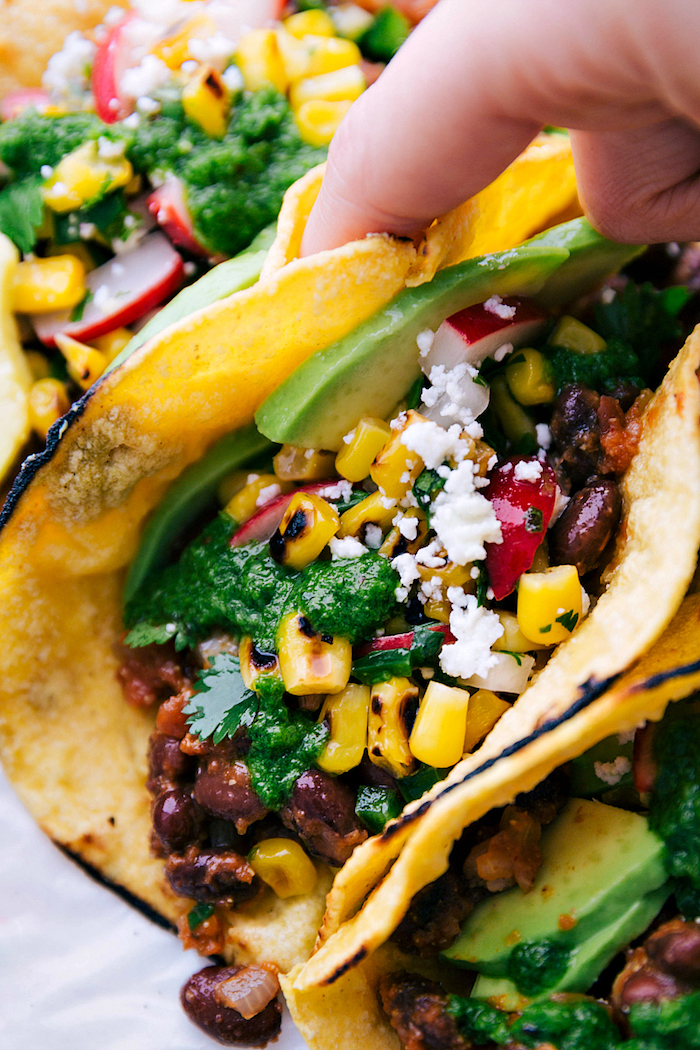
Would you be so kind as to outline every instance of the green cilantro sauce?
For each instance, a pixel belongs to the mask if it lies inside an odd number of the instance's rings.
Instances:
[[[565,946],[545,938],[545,939],[529,941],[515,945],[508,959],[508,977],[517,987],[523,995],[534,996],[555,985],[566,971],[571,955],[570,949]]]

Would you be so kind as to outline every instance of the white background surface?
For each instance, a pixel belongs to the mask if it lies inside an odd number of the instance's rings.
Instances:
[[[216,1050],[218,1044],[200,1033],[185,1017],[179,1002],[179,991],[188,976],[207,963],[193,952],[183,952],[175,936],[157,927],[111,892],[95,883],[44,836],[21,806],[0,769],[0,1047],[4,1050]],[[305,1050],[306,1046],[286,1013],[276,1050]]]

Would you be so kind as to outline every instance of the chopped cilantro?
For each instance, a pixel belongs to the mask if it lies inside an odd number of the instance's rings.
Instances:
[[[434,662],[444,642],[444,632],[434,629],[435,624],[421,624],[414,629],[410,647],[379,650],[370,653],[354,662],[352,672],[353,676],[363,683],[373,685],[387,680],[392,677],[409,677],[415,667],[430,665]]]
[[[424,380],[422,376],[413,383],[406,397],[406,406],[409,410],[417,408],[420,403]]]
[[[177,632],[177,625],[173,624],[165,624],[155,625],[145,622],[141,622],[131,629],[126,636],[125,643],[129,646],[137,648],[153,644],[163,644],[175,636]]]
[[[526,941],[515,945],[512,950],[508,959],[508,977],[524,995],[533,996],[553,987],[566,971],[571,955],[571,949],[565,945],[544,938],[540,940]]]
[[[485,606],[487,599],[487,592],[489,587],[488,576],[485,569],[485,566],[479,564],[478,569],[479,574],[476,580],[476,590],[477,606]]]
[[[540,633],[547,633],[551,632],[552,624],[547,624],[546,626],[542,627],[539,629]]]
[[[538,508],[530,506],[525,513],[524,524],[526,531],[535,533],[543,531],[543,512]]]
[[[68,319],[73,322],[82,320],[85,308],[92,301],[93,297],[92,291],[88,289],[82,299],[76,305],[71,312]]]
[[[437,768],[423,764],[416,772],[398,780],[397,785],[405,801],[409,802],[419,798],[434,785],[445,778],[450,771],[450,767],[442,768]]]
[[[43,222],[44,208],[40,187],[41,181],[32,177],[19,182],[10,184],[0,192],[0,231],[10,238],[24,254],[33,249],[37,239],[37,231]]]
[[[211,667],[200,672],[196,685],[196,691],[182,711],[189,716],[188,722],[193,732],[203,740],[211,736],[216,744],[226,737],[233,736],[243,717],[256,703],[256,695],[246,688],[243,682],[238,658],[226,653],[220,653],[213,658]]]
[[[572,610],[568,610],[568,611],[559,616],[556,617],[556,622],[562,625],[567,631],[572,632],[574,629],[578,621],[578,613],[576,613]]]
[[[201,902],[197,902],[188,912],[187,919],[189,928],[192,932],[204,922],[214,915],[215,909],[214,905]]]
[[[438,493],[444,488],[446,480],[434,469],[424,469],[414,483],[412,491],[420,507],[426,510],[428,509]]]

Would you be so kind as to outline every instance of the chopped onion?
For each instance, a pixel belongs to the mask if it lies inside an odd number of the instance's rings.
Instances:
[[[278,994],[280,986],[276,973],[261,966],[251,965],[240,970],[232,977],[220,983],[215,990],[215,998],[220,1005],[236,1010],[245,1020],[250,1019],[262,1011]]]
[[[498,658],[498,662],[484,676],[474,675],[463,683],[471,687],[488,689],[493,691],[519,694],[523,692],[526,687],[535,662],[532,656],[522,653],[517,654],[517,658],[507,653],[496,652],[492,654]]]

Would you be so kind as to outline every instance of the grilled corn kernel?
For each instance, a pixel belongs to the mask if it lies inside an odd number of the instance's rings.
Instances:
[[[13,306],[16,311],[22,313],[45,313],[74,307],[85,297],[86,291],[84,266],[81,261],[71,254],[42,259],[19,262],[14,270],[13,287]]]
[[[45,439],[50,426],[69,410],[70,404],[65,384],[56,379],[46,377],[39,379],[31,388],[28,397],[29,418],[31,427],[41,438]]]
[[[391,436],[391,429],[385,421],[371,417],[363,417],[353,431],[346,438],[342,447],[335,460],[335,468],[341,476],[352,482],[359,482],[368,477],[375,458]]]
[[[239,659],[241,676],[247,689],[255,690],[257,681],[263,676],[271,676],[282,679],[277,657],[272,653],[267,653],[257,650],[251,638],[247,636],[241,639],[239,647]]]
[[[281,622],[277,636],[278,659],[286,691],[294,695],[329,693],[338,693],[346,687],[350,676],[352,657],[351,645],[347,639],[315,633],[302,613],[290,613]]]
[[[310,35],[329,37],[335,37],[335,28],[332,20],[326,12],[319,9],[311,9],[289,16],[283,23],[284,29],[293,37],[300,40],[305,36]]]
[[[235,521],[239,524],[243,524],[256,513],[261,506],[281,493],[282,487],[278,478],[273,474],[267,474],[247,473],[246,482],[226,504],[224,510]]]
[[[536,443],[536,430],[535,423],[526,411],[513,397],[510,392],[505,375],[497,375],[491,382],[491,405],[503,430],[510,441],[516,444],[524,438],[529,437]]]
[[[130,163],[123,155],[101,156],[98,141],[91,140],[63,157],[42,187],[43,200],[52,210],[61,213],[80,208],[92,200],[127,184],[133,176],[133,170]]]
[[[504,631],[503,635],[492,644],[492,650],[514,653],[524,653],[543,648],[548,648],[550,643],[532,640],[526,637],[520,629],[516,615],[506,611],[499,611],[498,616]]]
[[[413,713],[418,697],[418,689],[407,677],[392,677],[388,681],[374,685],[371,690],[368,726],[368,754],[373,763],[396,777],[402,777],[412,773],[416,763],[409,747],[408,719]]]
[[[410,750],[416,759],[436,768],[443,768],[455,765],[462,757],[466,729],[469,694],[467,690],[457,687],[451,687],[434,681],[430,681],[420,704],[409,742]]]
[[[295,118],[302,140],[310,145],[319,147],[329,144],[337,129],[352,103],[348,101],[339,101],[311,100],[301,105],[295,113]]]
[[[162,60],[172,71],[178,71],[184,62],[193,58],[190,49],[190,41],[194,39],[203,40],[213,36],[217,30],[216,24],[212,18],[202,12],[189,19],[176,23],[173,31],[161,39],[152,49],[152,53]]]
[[[111,363],[133,338],[133,333],[128,329],[124,327],[119,327],[90,341],[90,345],[104,354],[108,362]]]
[[[108,363],[104,354],[97,350],[63,333],[57,333],[55,338],[56,344],[66,360],[68,371],[71,377],[83,390],[87,390],[104,372]]]
[[[547,644],[556,644],[568,638],[581,617],[582,611],[582,595],[577,569],[570,564],[553,567],[541,573],[526,573],[521,577],[518,588],[517,615],[518,624],[522,632],[527,638]]]
[[[423,421],[425,417],[412,410],[406,413],[406,418],[400,429],[393,431],[390,439],[379,452],[370,469],[370,476],[388,498],[400,499],[412,485],[423,469],[423,463],[418,454],[407,448],[402,441],[403,432],[413,423]]]
[[[511,705],[497,696],[494,692],[486,689],[480,689],[470,697],[467,715],[466,733],[464,740],[464,753],[471,753]]]
[[[32,376],[35,381],[49,377],[51,372],[51,367],[46,356],[38,351],[31,350],[26,352],[26,357]]]
[[[249,863],[261,880],[271,887],[277,896],[283,899],[293,896],[311,893],[316,885],[317,875],[314,865],[299,843],[287,838],[273,838],[264,840],[254,847],[248,857]]]
[[[280,450],[273,459],[274,473],[281,479],[287,481],[309,481],[326,479],[333,476],[334,470],[334,453],[286,444]]]
[[[245,88],[250,91],[255,91],[272,84],[280,93],[285,93],[289,83],[278,45],[277,36],[272,29],[256,29],[241,36],[236,54],[236,62],[243,77]]]
[[[228,128],[229,96],[219,73],[210,64],[201,67],[191,80],[183,87],[182,98],[182,106],[187,116],[201,127],[206,134],[213,138],[222,138]]]
[[[428,581],[437,579],[445,590],[451,586],[461,587],[469,593],[475,590],[476,582],[472,577],[472,564],[460,565],[450,560],[445,552],[444,556],[445,562],[444,566],[431,567],[417,563],[416,568],[422,581]]]
[[[341,774],[358,766],[362,759],[367,743],[367,731],[370,694],[369,686],[350,683],[342,692],[326,699],[319,718],[321,722],[328,719],[330,731],[330,737],[324,751],[317,760],[317,765],[322,769],[333,774]]]
[[[549,403],[553,401],[555,396],[555,389],[550,377],[550,373],[546,359],[539,351],[529,348],[517,351],[516,360],[507,366],[505,374],[508,385],[512,394],[519,403],[525,405],[531,405]]]
[[[379,553],[388,558],[392,559],[404,553],[415,553],[423,544],[427,535],[428,529],[427,521],[424,512],[413,508],[406,511],[403,518],[417,518],[415,537],[410,539],[402,533],[398,525],[392,528],[379,549]]]
[[[333,71],[307,77],[294,83],[290,90],[290,101],[294,110],[298,110],[304,103],[314,100],[320,100],[332,102],[343,101],[354,101],[365,90],[366,82],[363,74],[358,65],[351,65],[344,68],[337,68]]]
[[[548,341],[553,345],[560,346],[573,351],[584,354],[597,354],[606,348],[606,341],[589,327],[573,317],[566,315],[560,319]]]
[[[449,624],[451,609],[450,603],[445,599],[434,599],[427,600],[424,606],[424,612],[428,619],[437,621],[444,624]]]
[[[384,507],[383,502],[384,498],[381,493],[375,492],[344,512],[340,518],[340,528],[338,533],[339,537],[362,535],[365,527],[369,525],[377,525],[383,530],[388,527],[396,513],[396,508],[393,501],[391,507]]]
[[[270,551],[275,560],[294,569],[300,570],[315,560],[339,529],[340,523],[336,510],[325,500],[310,492],[298,491],[293,495],[277,531],[270,541]]]

